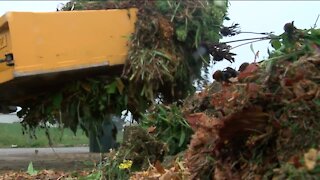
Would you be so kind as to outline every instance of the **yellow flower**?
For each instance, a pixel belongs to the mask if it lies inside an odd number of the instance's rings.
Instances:
[[[132,164],[132,161],[130,160],[123,160],[123,162],[118,166],[120,170],[121,169],[127,169],[131,168]]]

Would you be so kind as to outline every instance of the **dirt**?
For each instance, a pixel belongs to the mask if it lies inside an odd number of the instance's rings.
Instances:
[[[27,170],[28,165],[32,160],[34,168],[38,170],[45,169],[58,170],[69,171],[73,171],[87,169],[92,169],[95,163],[99,162],[100,157],[100,153],[89,153],[88,147],[72,147],[68,148],[54,148],[54,152],[51,148],[22,148],[0,149],[0,173],[11,170],[18,171],[22,170],[23,171]]]

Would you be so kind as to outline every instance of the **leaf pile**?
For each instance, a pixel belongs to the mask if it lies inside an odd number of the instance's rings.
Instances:
[[[212,0],[192,0],[186,1],[174,0],[168,1],[156,0],[95,1],[81,0],[75,0],[68,3],[60,10],[81,10],[104,9],[121,9],[134,7],[138,8],[138,19],[135,26],[135,31],[130,38],[128,57],[123,69],[123,73],[110,76],[98,77],[92,77],[78,81],[69,82],[60,88],[59,87],[51,92],[45,92],[37,97],[24,101],[20,106],[24,109],[19,113],[20,117],[24,117],[23,123],[27,129],[32,129],[38,126],[40,122],[54,122],[58,121],[76,132],[78,124],[85,130],[92,129],[99,131],[100,123],[110,114],[121,115],[122,111],[129,110],[135,119],[139,119],[142,113],[154,103],[156,98],[162,102],[170,103],[183,98],[194,91],[194,81],[203,79],[201,75],[201,70],[206,67],[208,63],[200,59],[193,59],[192,53],[202,41],[209,41],[216,42],[220,39],[219,30],[226,13],[227,2],[217,4]]]
[[[145,171],[139,172],[134,173],[130,178],[130,180],[152,179],[171,180],[175,180],[188,179],[189,177],[189,173],[186,168],[184,163],[181,161],[177,161],[173,164],[175,165],[169,169],[165,169],[160,163],[159,161],[157,162],[156,162],[154,166],[152,165],[150,165],[149,169]]]
[[[316,177],[318,173],[315,163],[319,161],[314,157],[314,152],[307,153],[310,148],[318,148],[320,143],[320,62],[319,40],[320,30],[313,29],[308,31],[296,30],[295,39],[287,39],[288,33],[286,32],[279,37],[280,48],[274,53],[283,52],[259,64],[257,63],[247,64],[232,82],[215,82],[203,91],[195,95],[185,102],[184,113],[190,125],[195,132],[185,156],[185,161],[191,174],[191,179],[254,179],[271,178],[282,179],[304,177]],[[300,170],[299,158],[305,155],[306,170]],[[313,163],[307,162],[310,155]],[[300,176],[292,176],[295,172]]]
[[[58,179],[67,179],[71,180],[73,179],[77,179],[80,177],[86,176],[91,172],[80,172],[68,173],[59,171],[47,170],[43,170],[34,175],[30,175],[29,173],[25,172],[4,172],[4,173],[0,175],[0,179],[13,180],[21,179],[26,180],[33,180],[37,179],[41,180]]]

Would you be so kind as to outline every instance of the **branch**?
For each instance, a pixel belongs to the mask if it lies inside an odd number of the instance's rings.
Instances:
[[[257,40],[256,40],[248,42],[235,46],[229,49],[231,50],[239,47],[245,45],[257,42],[267,40],[269,39],[259,39]]]
[[[274,39],[281,39],[278,37],[274,37],[266,36],[264,37],[250,38],[245,39],[235,40],[224,42],[220,42],[222,43],[226,43],[224,44],[228,43],[231,43],[244,41],[255,40],[259,40]]]
[[[240,31],[239,34],[241,33],[246,34],[255,34],[264,35],[268,35],[272,34],[272,32],[268,33],[265,32],[265,33],[249,32],[244,31]]]
[[[320,15],[319,13],[314,24],[314,27],[312,28],[316,28],[317,27],[317,23]]]

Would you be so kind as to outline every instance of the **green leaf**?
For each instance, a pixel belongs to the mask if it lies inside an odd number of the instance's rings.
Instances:
[[[61,93],[56,94],[53,98],[53,106],[56,108],[60,108],[62,100],[63,100],[63,97]]]
[[[254,50],[253,45],[251,42],[250,47],[251,51],[255,56],[256,52]]]
[[[318,106],[320,106],[320,99],[314,99],[313,102]]]
[[[33,168],[33,164],[32,161],[31,161],[28,166],[27,173],[32,176],[35,175],[39,174],[38,173],[38,171],[37,171]]]
[[[186,136],[186,135],[184,131],[181,131],[181,133],[179,143],[179,147],[180,147],[184,144]]]
[[[97,171],[99,172],[92,173],[84,178],[86,180],[97,180],[101,179],[102,175],[101,171]]]
[[[178,40],[184,42],[186,40],[187,36],[187,32],[185,28],[181,27],[180,27],[176,29],[176,33],[177,37]]]
[[[160,51],[154,50],[153,52],[154,54],[162,57],[168,60],[171,60],[171,58],[164,53],[163,53]]]
[[[123,92],[125,86],[121,79],[120,78],[116,78],[117,86],[117,88],[120,94],[121,94],[122,96]]]
[[[280,49],[281,48],[281,44],[279,40],[277,39],[273,39],[275,40],[271,40],[271,42],[270,42],[272,47],[276,50]]]
[[[108,94],[115,94],[118,87],[117,86],[117,82],[115,81],[113,82],[112,83],[107,85],[106,88]]]
[[[312,171],[312,173],[316,174],[320,173],[320,166],[318,164]]]

